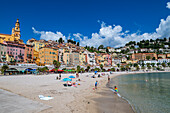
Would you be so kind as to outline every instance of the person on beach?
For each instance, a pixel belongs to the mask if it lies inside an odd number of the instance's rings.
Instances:
[[[59,81],[61,78],[61,74],[59,74]]]
[[[110,76],[108,74],[108,83],[110,83]]]
[[[98,81],[96,81],[95,84],[95,89],[97,89]]]
[[[116,94],[118,93],[118,90],[116,86],[114,86],[115,95]]]

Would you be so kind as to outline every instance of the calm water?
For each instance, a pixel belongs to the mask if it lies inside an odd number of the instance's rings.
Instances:
[[[139,113],[170,113],[170,73],[144,73],[146,74],[141,74],[127,75],[119,76],[114,79],[114,81],[110,82],[114,84],[116,81],[118,84],[118,89],[121,96],[122,96],[129,101],[136,110]]]

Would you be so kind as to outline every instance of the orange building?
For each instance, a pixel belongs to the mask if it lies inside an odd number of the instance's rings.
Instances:
[[[135,53],[133,54],[132,55],[132,60],[148,60],[146,59],[148,55],[149,56],[151,61],[152,60],[154,56],[156,60],[157,58],[157,57],[156,53]]]
[[[46,65],[52,65],[54,60],[58,61],[58,48],[43,46],[45,47],[40,48],[39,53],[40,63]]]
[[[33,63],[33,47],[34,46],[25,44],[25,48],[24,61],[26,63]]]

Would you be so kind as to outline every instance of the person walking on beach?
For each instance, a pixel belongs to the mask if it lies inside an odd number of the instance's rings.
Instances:
[[[98,81],[96,81],[95,84],[95,89],[97,89]]]
[[[110,75],[108,75],[108,83],[110,83]]]
[[[59,74],[59,81],[61,78],[61,74]]]

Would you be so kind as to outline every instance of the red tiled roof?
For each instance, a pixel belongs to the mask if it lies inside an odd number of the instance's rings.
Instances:
[[[6,34],[0,33],[0,35],[5,35],[12,36],[10,34]]]

